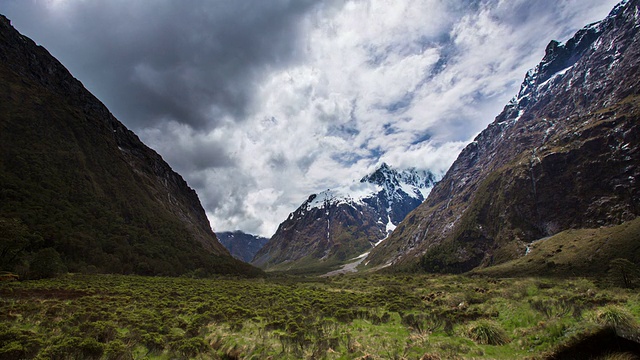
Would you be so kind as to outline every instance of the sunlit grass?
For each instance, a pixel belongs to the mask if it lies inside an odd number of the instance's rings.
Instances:
[[[355,359],[421,358],[425,354],[435,359],[506,359],[541,356],[595,328],[610,326],[635,328],[640,310],[639,294],[629,290],[600,288],[587,279],[554,280],[530,278],[512,279],[494,279],[459,276],[391,275],[373,275],[365,276],[340,276],[328,279],[293,277],[258,279],[202,279],[123,276],[68,276],[49,280],[0,283],[0,359],[30,358],[163,359],[200,358],[204,359],[249,358],[298,359],[302,358]]]

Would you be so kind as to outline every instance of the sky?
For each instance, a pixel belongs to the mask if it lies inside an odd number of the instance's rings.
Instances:
[[[566,41],[577,29],[605,17],[618,0],[166,0],[0,0],[0,10],[20,32],[42,45],[111,110],[114,115],[160,155],[196,190],[214,231],[239,230],[268,237],[310,194],[352,183],[385,162],[398,169],[413,167],[443,175],[465,145],[487,126],[517,92],[527,70],[534,67],[544,57],[544,49],[551,39]]]

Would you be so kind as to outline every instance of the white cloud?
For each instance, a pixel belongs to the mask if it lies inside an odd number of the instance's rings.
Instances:
[[[414,166],[444,173],[468,141],[491,121],[518,89],[526,71],[540,61],[550,39],[564,40],[580,27],[604,17],[616,2],[612,0],[566,0],[558,2],[521,0],[432,0],[256,1],[250,11],[240,2],[196,1],[191,9],[163,1],[148,7],[139,2],[90,2],[65,0],[50,13],[27,2],[10,1],[0,6],[20,29],[51,50],[106,103],[115,114],[161,154],[197,190],[215,231],[239,229],[269,237],[283,220],[312,193],[347,184],[371,171],[382,160],[398,167]]]
[[[294,67],[273,72],[261,85],[254,112],[242,127],[234,129],[246,134],[240,162],[245,169],[250,169],[261,183],[256,189],[248,189],[246,199],[250,212],[262,221],[259,231],[269,236],[278,224],[311,193],[338,186],[360,177],[381,160],[397,166],[417,166],[444,173],[467,142],[492,120],[515,92],[526,70],[541,60],[546,42],[566,30],[557,26],[557,13],[550,11],[529,15],[527,22],[521,23],[508,19],[513,13],[527,10],[525,2],[483,3],[475,12],[454,14],[449,1],[375,1],[348,1],[343,8],[320,10],[308,18],[306,58]],[[434,73],[439,61],[447,66]],[[413,144],[422,136],[428,140]],[[265,189],[269,189],[269,196],[264,196]]]

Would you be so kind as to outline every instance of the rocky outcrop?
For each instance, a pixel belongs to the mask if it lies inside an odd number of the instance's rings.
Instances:
[[[640,130],[638,126],[640,111],[639,61],[640,57],[638,1],[622,1],[604,21],[587,26],[564,44],[551,41],[541,63],[527,74],[518,95],[506,106],[501,114],[464,149],[442,180],[436,185],[426,201],[406,218],[386,241],[368,256],[369,265],[421,268],[428,271],[463,272],[479,266],[495,264],[524,255],[527,244],[567,229],[616,225],[640,215],[640,194],[637,180],[640,175]]]
[[[200,268],[204,272],[242,272],[251,268],[231,258],[227,250],[216,239],[196,193],[156,152],[146,146],[54,58],[42,47],[17,32],[5,17],[0,16],[0,169],[0,180],[3,191],[0,197],[0,217],[20,220],[40,239],[29,245],[24,257],[28,265],[28,248],[34,251],[43,246],[55,248],[73,271],[82,271],[91,265],[92,271],[161,274],[176,274]]]

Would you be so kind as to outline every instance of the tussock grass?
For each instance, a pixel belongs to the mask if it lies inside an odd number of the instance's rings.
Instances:
[[[595,311],[595,318],[596,322],[604,326],[608,326],[616,329],[617,330],[630,330],[637,327],[637,321],[629,311],[618,305],[608,305]]]
[[[480,320],[469,325],[467,332],[469,338],[480,344],[489,345],[503,345],[509,342],[510,340],[506,333],[497,322],[488,320]]]
[[[463,276],[393,275],[370,274],[366,276],[340,276],[329,278],[293,277],[254,279],[220,278],[214,279],[165,278],[130,276],[76,275],[47,280],[0,283],[0,359],[65,357],[107,359],[147,358],[152,359],[206,358],[287,359],[313,358],[322,359],[419,359],[424,356],[435,359],[505,359],[524,358],[547,353],[591,331],[613,324],[626,329],[640,314],[640,296],[633,290],[603,288],[586,279],[542,279],[538,278],[494,279]]]

